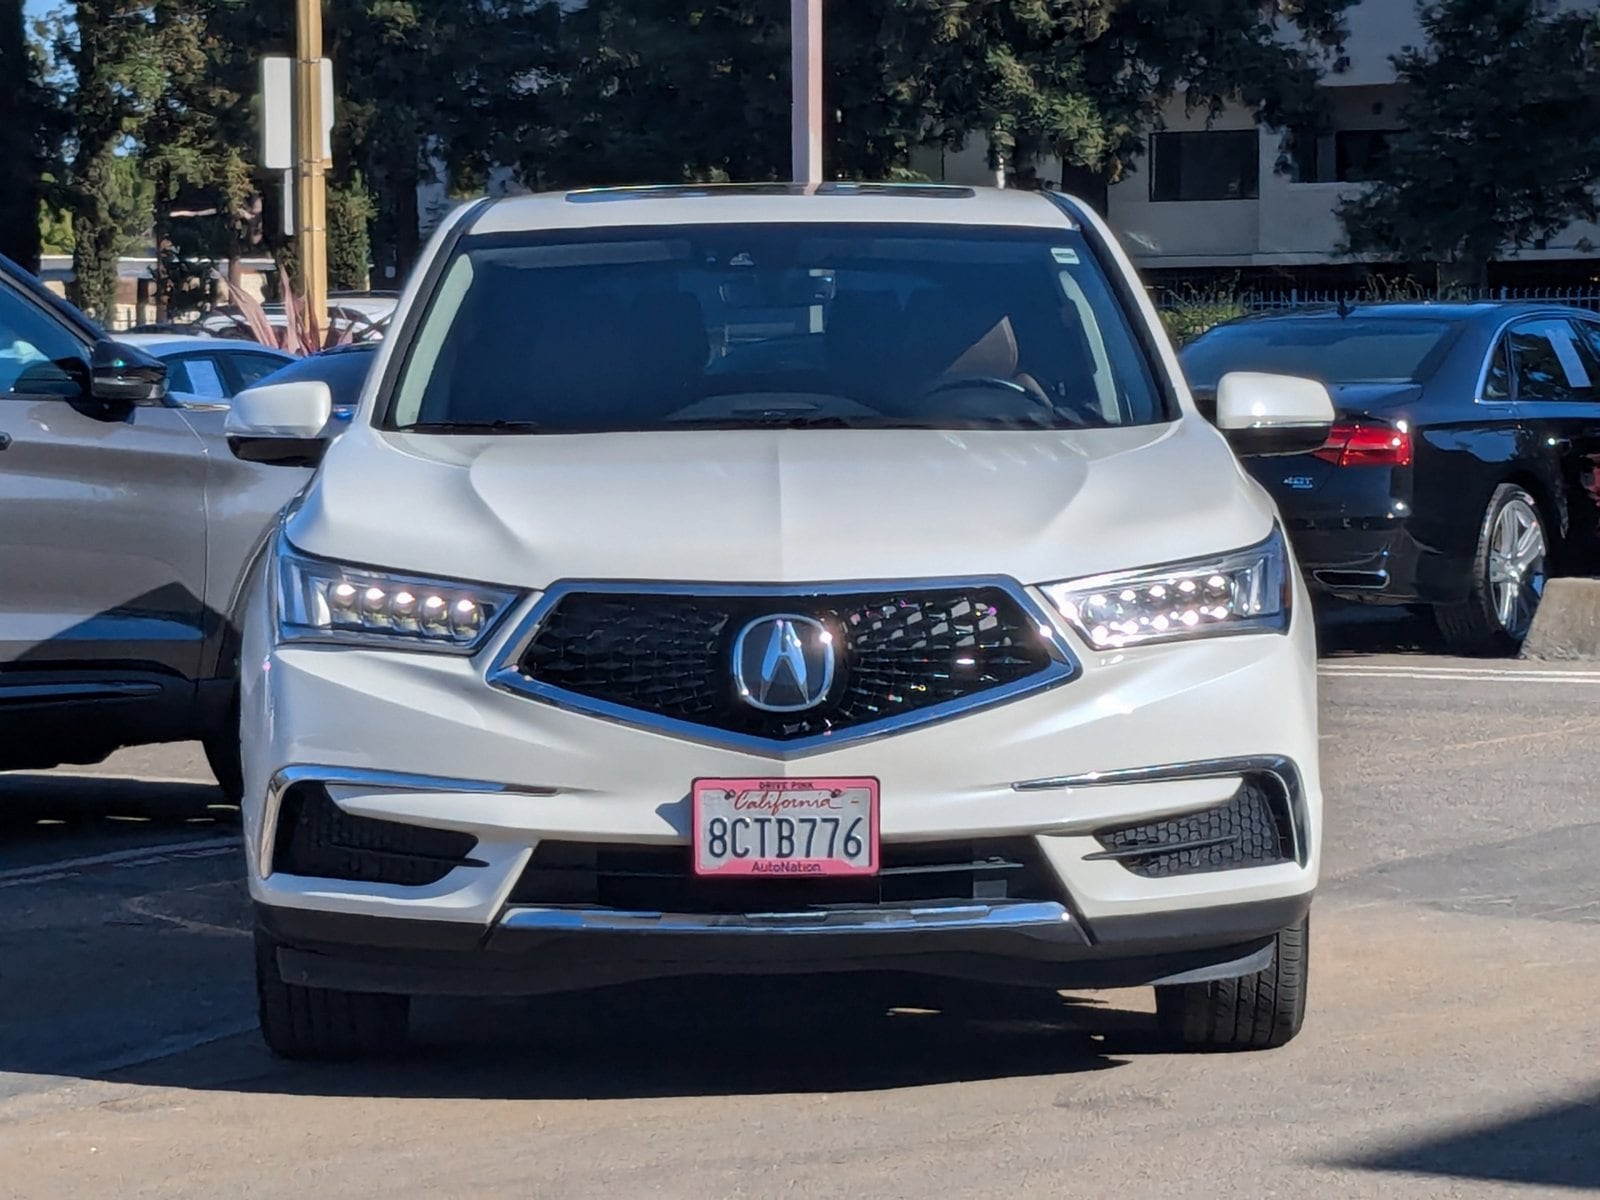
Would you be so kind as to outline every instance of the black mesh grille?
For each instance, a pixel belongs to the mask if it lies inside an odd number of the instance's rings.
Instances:
[[[272,865],[274,872],[320,878],[414,886],[436,883],[452,870],[463,865],[483,865],[468,858],[477,841],[470,834],[432,829],[348,814],[336,806],[320,783],[299,783],[289,788],[284,795],[277,823]]]
[[[694,875],[689,846],[659,847],[544,841],[540,845],[511,895],[512,904],[596,907],[633,911],[706,914],[821,910],[833,906],[865,907],[987,900],[1055,900],[1059,893],[1031,838],[942,843],[886,844],[881,847],[882,868],[877,876],[788,880],[780,878],[701,878]]]
[[[1017,682],[1046,669],[1053,660],[1035,625],[1015,599],[999,587],[975,587],[937,591],[794,597],[705,597],[575,592],[561,599],[546,617],[519,665],[526,678],[585,697],[737,733],[779,740],[809,737],[927,708]],[[751,620],[780,612],[819,620],[832,633],[837,655],[833,686],[821,704],[800,713],[776,714],[757,710],[737,699],[731,670],[733,642]]]
[[[1289,861],[1294,857],[1294,842],[1284,790],[1271,780],[1250,778],[1225,805],[1154,822],[1099,831],[1095,836],[1106,851],[1095,857],[1115,859],[1133,873],[1147,877],[1165,877],[1222,871]]]

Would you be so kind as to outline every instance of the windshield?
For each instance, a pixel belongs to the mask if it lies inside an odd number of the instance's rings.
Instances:
[[[464,239],[439,281],[397,381],[385,426],[431,432],[567,433],[748,427],[1070,429],[1153,423],[1171,418],[1116,297],[1078,233],[1061,230],[757,224],[507,235]]]
[[[1316,318],[1247,322],[1215,328],[1188,345],[1179,356],[1187,378],[1194,390],[1213,391],[1221,375],[1238,370],[1312,378],[1329,385],[1369,383],[1416,383],[1428,378],[1442,357],[1459,326],[1442,320]]]

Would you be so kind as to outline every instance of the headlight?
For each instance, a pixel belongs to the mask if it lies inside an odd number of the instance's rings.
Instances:
[[[517,599],[518,593],[510,589],[369,570],[305,556],[280,543],[278,562],[278,628],[280,641],[312,640],[469,653],[478,647]]]
[[[1137,644],[1248,632],[1283,631],[1288,627],[1293,590],[1282,532],[1275,528],[1271,538],[1250,549],[1171,565],[1046,585],[1041,588],[1072,626],[1096,649],[1114,649]]]

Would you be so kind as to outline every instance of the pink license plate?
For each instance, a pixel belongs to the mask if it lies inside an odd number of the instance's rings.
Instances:
[[[692,784],[694,867],[697,875],[809,877],[875,874],[879,868],[879,781],[874,778],[821,778],[813,779],[699,779]]]

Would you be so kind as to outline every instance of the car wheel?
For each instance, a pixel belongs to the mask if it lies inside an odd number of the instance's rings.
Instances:
[[[1527,491],[1513,484],[1502,484],[1491,498],[1481,528],[1472,570],[1473,587],[1464,602],[1435,609],[1436,622],[1450,650],[1463,654],[1502,654],[1514,652],[1524,640],[1543,592],[1547,574],[1548,541],[1537,503]]]
[[[258,928],[255,935],[257,993],[260,1029],[268,1048],[280,1058],[301,1061],[338,1061],[394,1055],[404,1048],[408,1032],[410,1000],[409,996],[351,992],[289,984],[282,980],[277,961],[278,942]]]
[[[1300,1032],[1305,1016],[1309,959],[1309,918],[1276,934],[1272,964],[1260,972],[1237,978],[1156,988],[1158,1023],[1165,1038],[1184,1049],[1203,1051],[1240,1051],[1276,1048],[1289,1042]]]

